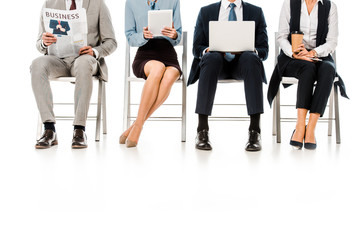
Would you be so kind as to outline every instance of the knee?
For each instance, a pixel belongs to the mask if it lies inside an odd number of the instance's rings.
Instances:
[[[32,63],[30,67],[30,71],[32,74],[35,73],[39,73],[48,72],[48,63],[47,56],[40,56],[32,61]]]
[[[218,66],[222,64],[224,58],[222,53],[218,52],[209,52],[205,54],[201,60],[201,65],[207,65]]]
[[[316,65],[314,63],[306,61],[303,61],[303,62],[300,72],[303,73],[309,74],[311,75],[315,75],[316,73]]]
[[[75,75],[81,74],[92,75],[94,68],[95,63],[96,65],[96,60],[93,56],[89,55],[80,55],[74,62],[74,67]]]
[[[162,78],[165,72],[166,68],[164,64],[156,61],[156,62],[151,63],[150,69],[149,76],[151,75],[154,78],[159,80],[159,82]]]
[[[251,69],[258,70],[262,67],[261,63],[262,63],[259,57],[256,53],[248,51],[241,53],[241,56],[242,60],[238,62],[240,63],[238,64],[244,65],[242,64],[246,65],[247,68]]]
[[[331,76],[335,79],[336,71],[334,64],[331,62],[325,61],[321,63],[318,69],[318,74],[320,75],[324,75]]]

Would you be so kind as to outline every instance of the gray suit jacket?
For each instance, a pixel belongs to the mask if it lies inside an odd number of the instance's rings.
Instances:
[[[99,66],[99,77],[105,81],[109,80],[108,79],[108,73],[104,58],[105,57],[115,51],[117,45],[109,11],[103,0],[83,0],[83,8],[86,9],[87,14],[88,28],[88,34],[87,39],[88,45],[92,47],[98,51],[99,55],[99,60],[98,58]],[[42,8],[49,8],[62,10],[66,10],[65,0],[46,0]],[[36,46],[39,51],[44,54],[47,54],[47,49],[42,47],[41,41],[42,35],[45,31],[42,14],[41,13],[39,30],[39,34]]]

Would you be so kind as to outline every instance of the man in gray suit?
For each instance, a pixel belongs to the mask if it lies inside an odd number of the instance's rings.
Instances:
[[[93,87],[92,76],[97,75],[102,80],[107,81],[107,67],[103,58],[115,51],[117,45],[109,11],[103,0],[46,0],[42,8],[47,8],[63,10],[72,10],[82,8],[86,9],[87,13],[88,33],[87,40],[88,46],[82,48],[77,57],[60,58],[53,56],[47,54],[47,50],[50,45],[56,43],[56,36],[45,31],[42,15],[40,21],[39,36],[37,42],[37,49],[45,55],[33,60],[31,67],[31,78],[33,90],[45,130],[42,136],[37,142],[35,146],[37,149],[48,148],[58,144],[55,127],[55,116],[53,110],[53,103],[52,94],[49,81],[49,77],[67,77],[72,76],[76,77],[74,98],[75,100],[75,118],[73,123],[74,128],[72,144],[72,148],[87,148],[87,142],[85,132],[86,121]]]

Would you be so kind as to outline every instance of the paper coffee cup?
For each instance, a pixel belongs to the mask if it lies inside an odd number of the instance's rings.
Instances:
[[[299,31],[296,31],[291,33],[292,50],[295,54],[295,52],[299,47],[302,44],[303,40],[304,33],[303,33]]]

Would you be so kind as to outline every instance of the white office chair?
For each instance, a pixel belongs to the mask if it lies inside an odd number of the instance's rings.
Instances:
[[[163,105],[182,106],[182,113],[180,117],[171,117],[167,116],[161,117],[151,117],[147,120],[154,121],[182,121],[181,134],[181,141],[184,142],[186,141],[186,97],[187,71],[187,32],[183,32],[181,41],[175,48],[182,47],[182,69],[183,75],[175,82],[182,83],[182,104],[168,104],[164,103]],[[124,131],[130,127],[130,121],[136,119],[136,116],[131,116],[131,106],[136,105],[131,103],[131,82],[141,82],[145,81],[141,78],[137,78],[131,75],[130,62],[130,47],[127,42],[126,48],[125,65],[124,98],[123,125]]]
[[[97,77],[93,75],[93,80],[98,82],[98,91],[97,102],[95,103],[90,103],[90,105],[97,105],[97,115],[95,116],[88,116],[88,119],[96,119],[95,141],[100,141],[100,123],[102,119],[103,127],[103,134],[107,134],[107,130],[106,107],[106,95],[105,82]],[[60,82],[75,83],[76,79],[75,77],[60,77],[58,78],[53,78],[48,80],[55,82]],[[39,116],[37,131],[37,138],[38,140],[41,136],[43,124],[41,120],[41,117]],[[74,115],[68,116],[58,116],[57,114],[56,119],[59,120],[70,120],[74,119]],[[73,103],[54,102],[54,106],[57,105],[74,105],[74,103]],[[102,117],[101,119],[101,115],[102,113]]]
[[[340,127],[339,107],[338,92],[338,88],[336,84],[335,84],[338,80],[337,76],[334,81],[333,87],[329,98],[329,102],[327,106],[329,109],[329,114],[328,118],[321,118],[320,121],[324,121],[328,123],[328,136],[332,136],[332,124],[334,120],[335,122],[336,136],[336,140],[337,144],[341,144]],[[273,135],[277,137],[277,143],[281,143],[281,122],[290,121],[296,121],[297,118],[282,118],[280,108],[282,106],[290,107],[288,106],[296,106],[294,105],[282,105],[280,102],[280,93],[281,85],[274,100],[273,109]],[[282,84],[298,84],[298,79],[291,77],[282,77]],[[277,33],[275,33],[275,67],[277,64],[277,57],[280,51],[280,47],[277,41]],[[336,53],[332,54],[336,67]],[[335,112],[335,119],[333,115],[334,110]]]

